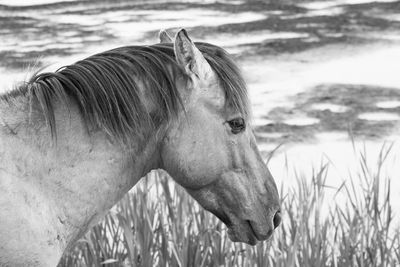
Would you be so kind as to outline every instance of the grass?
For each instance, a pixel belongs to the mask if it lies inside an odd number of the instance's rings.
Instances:
[[[174,185],[162,175],[154,173],[140,184],[119,203],[99,224],[89,231],[61,261],[60,266],[250,266],[400,266],[400,229],[394,225],[390,199],[391,191],[389,178],[383,177],[382,167],[392,147],[384,145],[379,156],[377,165],[370,169],[365,153],[360,154],[359,171],[338,188],[333,189],[325,185],[330,165],[322,165],[319,169],[314,171],[311,179],[297,174],[296,184],[289,186],[282,186],[281,193],[282,200],[283,222],[270,243],[264,242],[254,247],[231,242],[227,236],[225,227],[212,215],[202,209],[180,188]],[[333,192],[335,201],[329,201],[325,194]]]

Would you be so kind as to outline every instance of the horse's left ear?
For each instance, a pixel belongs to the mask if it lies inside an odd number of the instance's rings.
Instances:
[[[173,41],[172,39],[165,30],[160,30],[159,35],[159,39],[160,43],[172,43]]]
[[[192,79],[197,79],[203,81],[209,81],[213,76],[213,71],[211,67],[203,55],[195,45],[189,37],[185,29],[181,29],[177,34],[175,38],[174,49],[176,58],[179,64]]]

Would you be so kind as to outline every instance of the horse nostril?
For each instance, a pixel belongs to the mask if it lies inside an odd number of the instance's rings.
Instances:
[[[281,220],[280,210],[279,212],[278,210],[274,216],[273,220],[274,228],[275,229],[280,225],[282,218]]]

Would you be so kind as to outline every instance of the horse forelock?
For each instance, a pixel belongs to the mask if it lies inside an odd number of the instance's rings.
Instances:
[[[250,107],[247,88],[241,72],[231,55],[229,55],[223,48],[206,43],[196,43],[196,45],[203,54],[210,65],[217,75],[225,93],[226,105],[233,109],[233,110],[242,114],[246,119],[250,117]]]
[[[156,128],[162,123],[177,115],[182,102],[176,85],[177,77],[187,77],[175,60],[172,44],[158,44],[150,46],[131,46],[118,48],[88,57],[73,64],[62,68],[55,72],[42,73],[34,75],[31,80],[0,98],[6,101],[18,95],[25,94],[36,98],[42,109],[53,136],[56,137],[54,110],[54,100],[65,102],[70,98],[76,101],[86,121],[100,128],[112,137],[125,143],[135,137],[143,137],[143,129]],[[219,47],[206,43],[196,43],[196,45],[203,54],[217,75],[226,97],[226,105],[248,117],[249,109],[247,90],[241,73],[229,54]],[[146,109],[144,95],[140,92],[141,89],[146,91],[146,97],[150,98],[156,110],[150,111]],[[146,88],[139,88],[144,84]]]

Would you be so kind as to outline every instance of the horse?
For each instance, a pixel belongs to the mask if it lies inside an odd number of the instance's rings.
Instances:
[[[180,29],[173,39],[163,30],[160,35],[161,42],[153,45],[120,47],[91,56],[53,72],[36,73],[27,81],[0,96],[0,266],[55,266],[66,251],[143,177],[152,170],[163,169],[204,208],[214,214],[227,226],[229,238],[233,241],[254,245],[258,242],[269,239],[281,221],[279,197],[275,182],[260,154],[250,123],[251,117],[247,89],[242,75],[232,56],[220,47],[207,43],[192,41],[185,29]]]

